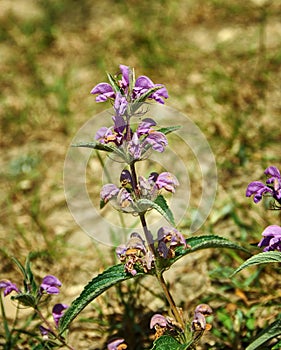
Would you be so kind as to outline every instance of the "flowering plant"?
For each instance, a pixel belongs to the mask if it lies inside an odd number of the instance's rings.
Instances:
[[[177,307],[163,275],[175,262],[188,254],[201,249],[212,248],[227,248],[245,250],[238,245],[222,237],[211,235],[193,236],[187,238],[177,229],[173,213],[165,196],[165,192],[173,194],[180,185],[176,175],[168,171],[157,172],[153,171],[147,174],[139,173],[137,164],[148,160],[152,152],[164,153],[168,146],[167,134],[178,131],[180,126],[159,127],[157,122],[151,115],[147,115],[149,110],[149,103],[153,101],[162,105],[169,96],[166,87],[161,84],[154,84],[147,76],[140,76],[136,78],[134,70],[124,65],[120,65],[120,74],[115,76],[107,74],[109,83],[103,82],[98,84],[90,92],[96,96],[96,103],[110,101],[113,107],[112,126],[103,126],[97,130],[93,141],[75,143],[73,147],[86,147],[107,153],[113,161],[124,163],[124,167],[119,176],[119,183],[107,183],[102,186],[100,193],[100,208],[102,209],[110,203],[114,209],[125,215],[133,215],[139,218],[143,232],[132,232],[125,244],[119,245],[115,250],[120,263],[109,268],[88,283],[78,298],[74,300],[59,322],[59,329],[62,337],[71,323],[84,308],[98,296],[114,285],[123,281],[141,276],[149,275],[153,276],[161,287],[164,295],[170,307],[169,316],[157,314],[152,317],[150,327],[155,330],[155,340],[153,349],[167,348],[172,349],[194,349],[204,332],[211,328],[206,320],[212,312],[211,306],[203,304],[195,309],[193,320],[187,320],[184,311]],[[160,227],[154,232],[150,230],[148,213],[153,210],[157,211],[168,223]],[[126,349],[126,340],[117,335],[108,345],[108,349]]]
[[[235,270],[233,274],[234,275],[244,269],[254,265],[264,264],[281,263],[281,226],[277,225],[271,225],[266,227],[262,233],[262,238],[257,247],[263,248],[263,252],[255,255],[248,259]],[[281,177],[279,169],[274,166],[270,166],[263,172],[267,177],[266,183],[259,181],[252,181],[247,187],[246,192],[246,196],[249,197],[253,196],[254,203],[258,203],[265,197],[271,198],[270,209],[277,210],[281,210]],[[280,336],[281,332],[281,319],[279,318],[264,329],[261,333],[247,348],[247,350],[253,350],[258,348],[274,337]],[[280,342],[277,344],[278,348],[281,344]]]

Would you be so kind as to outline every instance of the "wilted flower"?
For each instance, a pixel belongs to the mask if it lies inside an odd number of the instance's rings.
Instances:
[[[278,250],[276,251],[281,251],[281,227],[277,225],[270,225],[263,231],[262,235],[263,237],[261,241],[259,242],[258,247],[265,247],[263,250],[264,252],[269,251]]]
[[[140,267],[144,272],[148,272],[152,267],[154,261],[154,257],[150,251],[146,249],[145,243],[141,236],[137,232],[133,232],[130,237],[129,242],[125,245],[121,245],[116,248],[117,255],[121,262],[125,262],[125,271],[131,273],[134,277],[137,273],[136,267]]]
[[[157,235],[158,245],[158,249],[159,255],[166,259],[174,257],[175,253],[175,248],[182,245],[185,249],[190,247],[191,246],[187,245],[184,237],[179,231],[174,228],[166,227],[161,227],[158,231]]]
[[[281,204],[281,177],[280,172],[276,167],[272,166],[269,166],[264,172],[264,174],[268,176],[268,179],[266,180],[266,184],[263,183],[259,181],[255,181],[250,183],[247,188],[246,192],[246,196],[249,197],[253,196],[253,199],[255,203],[257,203],[262,199],[263,195],[268,194],[272,197],[280,204]]]
[[[60,288],[62,284],[61,283],[55,276],[51,275],[48,275],[44,277],[42,282],[40,286],[40,292],[42,293],[44,292],[48,294],[58,294],[60,290],[59,291],[59,286]]]
[[[152,316],[150,323],[150,329],[154,328],[156,332],[155,335],[155,339],[159,338],[161,336],[166,333],[178,334],[182,332],[182,328],[180,324],[170,317],[164,317],[164,316],[160,314],[156,314]]]
[[[120,350],[127,349],[127,345],[124,343],[124,339],[120,338],[113,340],[108,343],[107,345],[107,349],[110,350]]]
[[[2,280],[1,282],[0,280],[0,289],[4,289],[4,296],[10,295],[9,294],[13,291],[14,291],[18,293],[20,293],[20,291],[17,286],[13,283],[11,281],[7,280],[6,281]]]

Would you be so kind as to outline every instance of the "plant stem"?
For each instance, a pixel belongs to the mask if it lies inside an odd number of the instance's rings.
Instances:
[[[44,316],[41,312],[36,306],[34,309],[37,314],[42,321],[46,324],[51,334],[57,339],[66,347],[70,350],[74,350],[74,348],[67,344],[63,338],[61,336],[57,335],[57,333],[49,322]]]
[[[184,326],[182,318],[178,310],[171,294],[167,286],[163,276],[163,275],[162,271],[161,273],[157,274],[157,278],[160,284],[160,285],[164,292],[166,298],[169,303],[170,306],[173,314],[176,320],[184,331]]]
[[[156,276],[162,289],[167,300],[169,304],[173,314],[177,322],[178,322],[182,329],[184,329],[184,326],[183,321],[180,315],[172,296],[169,291],[163,276],[163,274],[161,271],[157,271],[157,265],[156,267]],[[156,257],[156,252],[155,250],[153,237],[151,233],[148,228],[145,217],[145,212],[139,213],[139,215],[140,219],[146,239],[147,243],[152,254]],[[137,185],[137,176],[134,162],[130,164],[131,175],[132,177],[132,183],[133,189],[137,197],[138,196],[139,196]]]

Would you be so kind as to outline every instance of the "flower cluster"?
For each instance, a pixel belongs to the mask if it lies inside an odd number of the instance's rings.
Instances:
[[[164,85],[160,84],[154,84],[148,77],[144,76],[138,77],[135,82],[134,73],[129,67],[124,65],[120,65],[121,79],[114,82],[113,86],[107,83],[102,82],[97,85],[91,90],[91,94],[98,95],[95,100],[98,102],[103,102],[109,99],[115,100],[114,108],[121,114],[124,114],[128,103],[138,100],[143,96],[150,92],[152,92],[146,97],[152,99],[159,103],[164,104],[163,98],[168,98],[168,93]],[[113,80],[111,76],[108,76],[112,79],[109,80]]]
[[[59,289],[62,284],[58,278],[52,275],[46,275],[43,279],[40,285],[34,289],[26,285],[24,293],[15,284],[8,280],[4,280],[0,281],[0,289],[3,289],[4,296],[6,296],[13,292],[16,292],[16,296],[11,298],[14,298],[25,306],[29,306],[37,309],[39,303],[43,295],[47,294],[50,295],[55,295],[59,294],[60,290]],[[56,328],[58,327],[59,321],[62,316],[64,312],[68,307],[67,305],[63,304],[55,304],[52,310],[52,313]],[[53,334],[53,330],[45,327],[41,325],[39,329],[43,337],[47,339],[49,334]]]
[[[269,166],[264,172],[265,176],[266,174],[268,178],[265,184],[259,181],[255,181],[250,183],[247,188],[246,192],[246,196],[249,197],[253,196],[253,199],[255,203],[259,203],[264,195],[270,196],[277,201],[278,204],[281,205],[281,178],[280,171],[274,166]],[[277,208],[280,209],[279,205]]]
[[[175,188],[179,185],[178,181],[174,175],[168,172],[164,172],[159,174],[155,172],[151,173],[147,179],[143,176],[139,176],[138,181],[133,191],[133,181],[132,176],[129,170],[123,170],[120,176],[120,180],[121,186],[119,187],[111,183],[103,186],[100,193],[101,203],[102,208],[109,200],[115,208],[126,213],[137,213],[144,212],[150,208],[151,203],[142,201],[142,199],[146,199],[153,202],[157,197],[161,189],[165,189],[169,192],[175,193]]]
[[[129,240],[127,244],[118,246],[116,250],[117,255],[121,262],[125,262],[125,271],[132,274],[133,276],[137,274],[137,269],[141,269],[142,271],[147,272],[153,267],[154,261],[155,259],[151,251],[146,248],[145,243],[141,236],[135,232],[131,234],[131,235]]]
[[[144,159],[147,155],[148,151],[151,149],[162,153],[167,145],[167,139],[164,133],[154,128],[157,124],[152,118],[145,118],[141,120],[136,130],[132,129],[131,117],[136,116],[141,117],[145,112],[137,112],[147,99],[152,99],[162,104],[164,103],[164,98],[168,98],[168,94],[166,88],[160,84],[154,84],[147,76],[140,76],[135,80],[133,70],[126,66],[120,64],[121,77],[114,77],[108,74],[110,83],[101,83],[97,85],[92,89],[91,93],[97,95],[96,102],[103,102],[107,100],[113,101],[114,110],[113,123],[112,127],[101,127],[97,132],[94,139],[101,144],[110,144],[115,147],[115,151],[127,164]]]
[[[55,276],[51,275],[48,275],[43,278],[42,283],[41,283],[37,292],[37,295],[40,296],[44,294],[58,294],[59,292],[59,288],[62,284],[61,283]],[[14,291],[19,294],[23,294],[15,284],[8,280],[3,280],[1,281],[0,282],[0,289],[4,289],[4,296],[10,295],[9,294],[13,291]]]

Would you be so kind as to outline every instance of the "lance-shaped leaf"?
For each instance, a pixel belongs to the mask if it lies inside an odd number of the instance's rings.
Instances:
[[[111,267],[106,270],[102,273],[97,276],[91,281],[87,284],[82,292],[79,297],[74,300],[70,306],[66,311],[61,319],[59,323],[59,330],[61,334],[67,329],[70,324],[83,309],[98,296],[111,287],[120,282],[134,277],[130,274],[125,272],[123,264],[119,264]],[[136,275],[138,276],[143,273],[140,272]]]
[[[247,350],[253,350],[257,349],[269,340],[280,335],[281,335],[281,319],[278,319],[261,332],[258,336],[246,349]]]
[[[251,253],[248,250],[229,240],[223,237],[215,235],[204,235],[200,236],[194,236],[186,239],[186,244],[191,247],[186,249],[182,246],[177,247],[175,251],[175,257],[172,259],[163,259],[161,266],[163,270],[168,269],[171,265],[184,256],[193,252],[204,249],[213,248],[224,248],[240,250],[246,252],[249,254]]]
[[[81,147],[94,149],[108,152],[112,152],[116,151],[116,147],[100,143],[96,142],[78,142],[80,143],[72,144],[72,147]]]
[[[137,201],[138,210],[141,212],[144,212],[149,209],[152,208],[158,211],[170,224],[174,226],[175,224],[173,214],[168,205],[165,199],[162,195],[160,195],[153,201],[146,199],[141,199]]]
[[[121,93],[121,90],[118,84],[118,82],[117,78],[116,78],[109,73],[107,73],[107,76],[110,84],[115,92],[116,93]]]
[[[159,132],[161,132],[166,135],[172,132],[179,130],[182,127],[180,126],[172,126],[168,127],[164,127],[157,130]]]
[[[235,270],[231,276],[235,275],[236,274],[242,270],[250,266],[262,264],[271,263],[281,263],[281,252],[275,251],[270,251],[268,252],[263,252],[253,256],[247,260]]]

